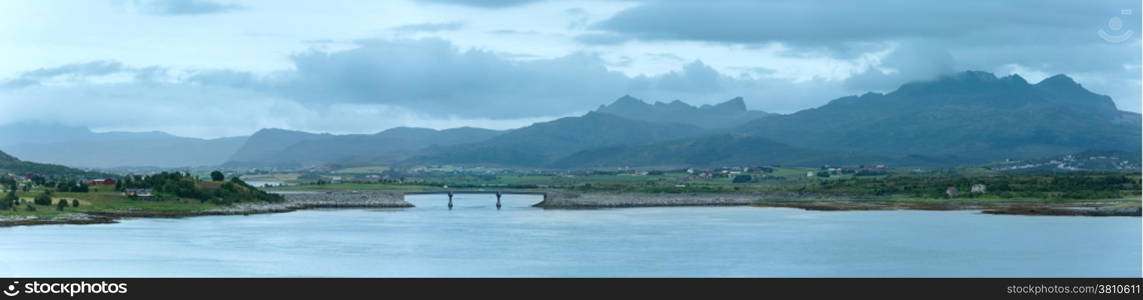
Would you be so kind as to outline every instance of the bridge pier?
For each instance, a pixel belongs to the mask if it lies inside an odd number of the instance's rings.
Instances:
[[[499,210],[501,207],[501,196],[502,196],[501,192],[497,191],[495,195],[496,195],[497,200],[496,204],[496,208]]]
[[[448,208],[451,210],[453,207],[453,194],[452,192],[448,192]]]

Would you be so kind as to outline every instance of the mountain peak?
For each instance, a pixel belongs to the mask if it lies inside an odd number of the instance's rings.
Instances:
[[[956,73],[946,76],[946,78],[955,80],[964,81],[993,81],[998,79],[993,73],[981,71],[970,70]]]
[[[646,104],[645,102],[639,99],[633,97],[629,95],[624,95],[613,102],[613,105],[622,103],[625,104]]]
[[[743,97],[736,97],[721,103],[710,106],[704,104],[703,108],[709,108],[720,111],[729,111],[740,112],[748,110],[745,105]]]
[[[1063,74],[1058,74],[1043,80],[1036,84],[1036,86],[1059,87],[1067,87],[1080,86],[1073,79]]]
[[[1011,81],[1020,84],[1027,85],[1028,83],[1023,77],[1017,74],[1014,73],[1010,75],[1002,78],[1000,79],[1002,80]]]
[[[743,97],[736,97],[718,104],[706,104],[699,106],[688,104],[680,100],[674,100],[670,102],[657,102],[650,104],[630,96],[623,96],[608,105],[602,105],[591,113],[598,113],[609,114],[629,119],[661,123],[681,123],[695,125],[706,128],[725,128],[739,125],[752,120],[769,115],[767,112],[747,110]]]

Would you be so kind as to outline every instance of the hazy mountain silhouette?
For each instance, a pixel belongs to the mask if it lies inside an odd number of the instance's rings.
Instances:
[[[50,124],[17,123],[0,127],[0,146],[14,155],[28,160],[79,167],[105,168],[110,167],[135,166],[174,167],[216,165],[223,163],[245,142],[245,137],[233,137],[213,139],[203,139],[174,136],[163,132],[111,132],[95,133],[85,127]]]
[[[594,111],[642,121],[664,123],[683,123],[708,128],[728,128],[738,126],[759,118],[771,115],[770,113],[754,110],[747,110],[743,99],[739,97],[714,105],[693,106],[678,100],[669,103],[659,102],[650,104],[629,96],[624,96],[608,105],[603,105]]]
[[[299,166],[329,163],[349,164],[390,163],[406,158],[417,150],[433,146],[443,146],[479,142],[501,134],[501,131],[467,127],[439,130],[424,128],[396,127],[374,134],[356,134],[344,135],[316,134],[278,129],[264,129],[252,135],[243,148],[236,153],[228,164],[233,165],[274,166]]]
[[[0,150],[0,176],[11,174],[18,176],[23,176],[29,174],[37,174],[42,176],[53,177],[59,176],[66,177],[87,177],[96,178],[108,175],[95,172],[91,172],[59,165],[38,163],[35,162],[23,161]]]
[[[969,71],[953,74],[930,81],[909,83],[888,94],[870,93],[836,99],[821,107],[756,120],[733,130],[738,133],[764,137],[799,147],[831,151],[852,151],[872,154],[934,159],[935,164],[971,163],[1009,159],[1026,159],[1092,150],[1120,150],[1137,151],[1140,147],[1139,114],[1119,111],[1109,97],[1090,92],[1066,76],[1057,75],[1032,85],[1016,75],[999,78],[990,73]]]
[[[591,112],[579,117],[567,117],[552,121],[539,123],[506,132],[499,136],[477,143],[432,149],[426,154],[418,156],[405,163],[430,163],[487,164],[505,166],[543,166],[553,162],[559,158],[578,151],[596,148],[623,145],[642,144],[699,135],[707,131],[697,126],[675,123],[656,123],[629,119],[605,113]]]
[[[1140,114],[1118,110],[1109,97],[1092,93],[1065,75],[1053,76],[1033,85],[1016,75],[999,78],[988,72],[966,71],[931,80],[907,83],[889,94],[872,93],[835,99],[823,106],[783,115],[747,110],[741,97],[716,105],[693,106],[680,101],[650,104],[627,95],[582,116],[563,118],[511,130],[501,131],[465,127],[443,130],[397,127],[374,134],[331,135],[279,129],[264,129],[251,136],[208,140],[177,137],[159,132],[135,133],[93,133],[86,128],[36,124],[0,125],[0,145],[11,153],[32,160],[76,166],[176,166],[226,164],[233,166],[308,166],[324,164],[364,165],[389,164],[449,164],[568,168],[629,166],[734,165],[774,164],[795,165],[884,163],[911,166],[941,166],[1042,158],[1088,151],[1140,151]]]

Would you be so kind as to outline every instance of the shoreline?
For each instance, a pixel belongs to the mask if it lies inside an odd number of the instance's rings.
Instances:
[[[199,211],[108,211],[77,213],[68,214],[65,218],[47,218],[25,217],[0,220],[0,227],[39,225],[62,225],[109,224],[118,223],[118,219],[131,218],[177,218],[201,216],[239,215],[283,213],[307,209],[334,208],[406,208],[414,206],[403,200],[403,196],[400,192],[378,191],[364,191],[362,192],[332,192],[294,193],[284,194],[286,201],[278,203],[240,203],[229,206]]]
[[[928,210],[977,210],[984,214],[1054,216],[1127,216],[1140,217],[1143,211],[1140,207],[1112,207],[1123,203],[1119,202],[1061,203],[1007,202],[980,203],[976,202],[903,202],[868,200],[857,201],[853,198],[762,194],[651,194],[602,192],[580,193],[560,191],[545,193],[544,200],[531,206],[546,209],[594,209],[650,207],[739,206],[795,208],[814,211]],[[123,218],[176,218],[202,216],[239,215],[282,213],[308,209],[335,208],[409,208],[415,206],[404,200],[404,191],[308,191],[283,193],[287,201],[278,203],[240,203],[229,206],[200,211],[109,211],[78,213],[70,213],[61,218],[18,217],[0,220],[0,227],[39,225],[57,225],[112,224]]]
[[[1010,202],[991,202],[987,203],[964,201],[909,202],[899,201],[858,200],[848,197],[828,197],[799,195],[747,194],[702,194],[698,193],[678,194],[651,194],[598,192],[584,193],[558,192],[550,194],[545,200],[532,206],[547,209],[596,209],[609,208],[691,206],[742,206],[794,208],[817,211],[917,210],[976,210],[988,214],[1055,216],[1131,216],[1138,217],[1143,215],[1143,210],[1139,207],[1110,208],[1123,202],[1060,203]]]

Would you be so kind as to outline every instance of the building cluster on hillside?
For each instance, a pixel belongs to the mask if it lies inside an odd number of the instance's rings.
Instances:
[[[879,175],[886,174],[890,168],[886,165],[881,164],[877,165],[868,165],[846,166],[842,166],[836,167],[827,165],[820,167],[818,172],[807,172],[807,177],[819,176],[820,177],[826,177],[844,175]]]
[[[92,186],[105,185],[109,185],[113,186],[117,184],[117,180],[113,178],[100,178],[98,179],[89,179],[87,180],[87,184]]]
[[[123,196],[133,197],[146,198],[152,197],[154,195],[152,189],[144,188],[129,188],[122,191]]]
[[[1058,158],[1045,160],[1019,161],[1007,160],[1000,166],[990,168],[999,171],[1011,171],[1035,169],[1053,169],[1067,171],[1110,170],[1139,170],[1141,167],[1138,161],[1113,155],[1100,155],[1080,156],[1069,154]]]

